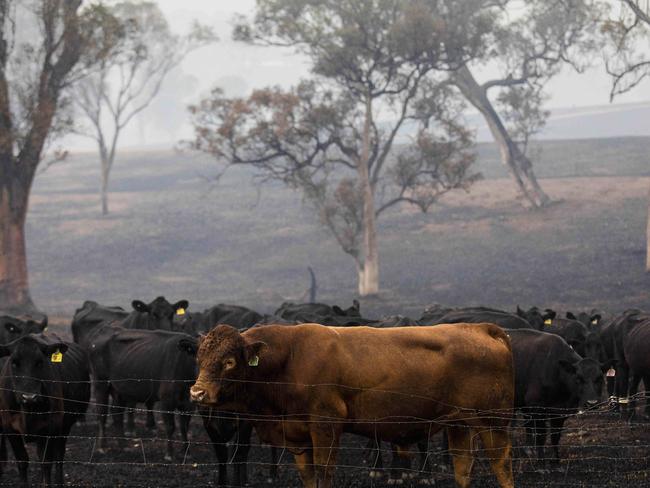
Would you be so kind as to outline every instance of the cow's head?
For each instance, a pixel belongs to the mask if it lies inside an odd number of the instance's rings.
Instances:
[[[222,405],[242,397],[241,393],[245,384],[246,379],[251,376],[254,368],[263,367],[266,344],[262,342],[250,342],[236,329],[227,325],[218,325],[205,336],[200,339],[197,357],[199,372],[198,378],[190,391],[192,401],[207,405]]]
[[[176,330],[174,322],[175,315],[184,313],[189,306],[188,300],[182,300],[173,304],[169,303],[164,297],[157,297],[155,300],[148,304],[138,300],[133,300],[132,305],[133,309],[144,316],[143,319],[147,322],[146,329]]]
[[[47,315],[39,321],[29,318],[23,320],[16,317],[8,316],[0,316],[0,344],[7,344],[13,341],[29,334],[37,334],[42,332],[46,329],[48,322]]]
[[[349,317],[361,317],[360,310],[360,303],[355,298],[353,301],[353,305],[347,309],[343,310],[339,306],[335,305],[332,308],[333,312],[338,315]]]
[[[601,366],[599,362],[589,358],[571,362],[564,360],[560,361],[560,365],[563,372],[563,382],[573,398],[577,399],[577,406],[581,408],[586,407],[593,407],[597,405],[601,398],[604,381]]]
[[[57,338],[40,335],[31,334],[6,345],[0,345],[0,357],[9,357],[6,369],[11,380],[12,388],[16,401],[24,405],[29,405],[47,401],[51,395],[47,393],[54,388],[63,386],[54,384],[56,377],[53,369],[63,362],[68,346]]]
[[[530,323],[531,327],[537,330],[543,330],[548,321],[553,320],[557,315],[555,311],[548,309],[542,311],[537,307],[534,306],[527,310],[524,310],[517,306],[516,314],[526,320]]]

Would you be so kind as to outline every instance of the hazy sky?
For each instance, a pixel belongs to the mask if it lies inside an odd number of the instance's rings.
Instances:
[[[124,139],[123,145],[134,145],[143,140],[148,144],[159,144],[172,138],[188,137],[190,133],[183,110],[186,105],[197,100],[214,86],[219,85],[232,95],[242,94],[253,88],[274,85],[290,86],[308,73],[308,66],[305,60],[285,49],[246,46],[230,40],[232,16],[237,13],[251,13],[255,0],[156,0],[176,33],[186,32],[192,20],[197,19],[203,23],[213,26],[220,38],[220,42],[192,53],[184,61],[181,67],[185,77],[179,74],[163,88],[163,93],[156,106],[151,109],[161,123],[154,127],[147,123],[145,128],[146,115],[140,122],[135,122]],[[548,107],[553,108],[579,107],[609,104],[610,79],[600,66],[584,74],[577,74],[567,69],[550,83],[548,89],[550,96]],[[619,97],[613,104],[617,105],[634,102],[650,102],[650,86],[647,82],[628,94]],[[166,111],[182,87],[185,95],[174,110]],[[73,147],[88,146],[87,142],[77,139],[68,141]],[[174,120],[164,121],[165,117],[173,117]]]

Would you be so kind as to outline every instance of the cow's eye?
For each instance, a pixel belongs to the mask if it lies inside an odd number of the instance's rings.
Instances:
[[[234,368],[236,364],[235,359],[233,358],[228,358],[223,362],[224,370],[229,370]]]
[[[19,366],[19,362],[17,360],[13,360],[12,363],[11,362],[13,368],[18,368]]]

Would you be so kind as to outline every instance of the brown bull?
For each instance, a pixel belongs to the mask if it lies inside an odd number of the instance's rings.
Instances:
[[[470,486],[473,438],[480,437],[489,457],[492,469],[502,487],[513,487],[510,440],[508,431],[514,396],[513,360],[509,340],[501,329],[491,324],[470,324],[380,329],[365,327],[328,327],[313,323],[290,327],[273,325],[249,329],[244,334],[226,325],[217,326],[201,341],[198,352],[199,376],[191,391],[192,399],[202,404],[247,414],[263,442],[286,447],[293,452],[304,486],[326,488],[331,486],[340,435],[347,432],[390,442],[402,448],[447,428],[457,484],[462,487]]]

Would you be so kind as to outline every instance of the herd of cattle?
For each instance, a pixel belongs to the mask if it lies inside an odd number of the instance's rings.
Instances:
[[[641,381],[650,386],[650,313],[632,309],[613,317],[602,311],[558,314],[554,310],[534,308],[512,312],[482,307],[451,309],[438,306],[427,308],[419,319],[397,316],[376,320],[363,318],[357,301],[348,309],[322,304],[284,304],[272,315],[262,315],[245,307],[220,304],[197,314],[189,311],[186,299],[173,304],[160,296],[149,304],[136,300],[131,311],[87,301],[76,312],[71,325],[72,344],[45,332],[48,320],[0,316],[0,356],[3,362],[0,378],[0,467],[7,462],[7,441],[13,450],[22,484],[27,485],[28,456],[24,442],[36,442],[43,484],[50,484],[53,468],[56,484],[63,484],[63,460],[67,437],[74,423],[84,417],[92,396],[99,417],[98,445],[106,448],[106,421],[110,413],[118,439],[134,431],[133,408],[144,403],[147,411],[147,427],[155,429],[154,404],[163,418],[167,439],[166,460],[174,459],[176,415],[185,453],[188,446],[188,426],[193,414],[199,415],[213,445],[219,465],[218,484],[247,485],[246,463],[253,429],[271,448],[271,477],[275,476],[277,446],[292,452],[305,487],[329,487],[341,433],[353,433],[368,437],[370,450],[378,454],[381,442],[390,442],[393,456],[389,477],[398,482],[412,463],[399,455],[417,444],[420,452],[426,452],[428,439],[440,429],[445,432],[458,486],[469,486],[474,438],[480,438],[500,487],[513,487],[509,426],[514,412],[521,414],[526,429],[527,447],[535,446],[538,463],[546,462],[545,443],[550,432],[552,451],[549,462],[559,462],[559,441],[565,420],[579,411],[612,406],[631,417],[628,399],[636,394]],[[373,477],[379,473],[381,455],[370,460]],[[227,463],[235,465],[234,480],[228,480]],[[228,456],[228,442],[238,444],[232,457]]]

